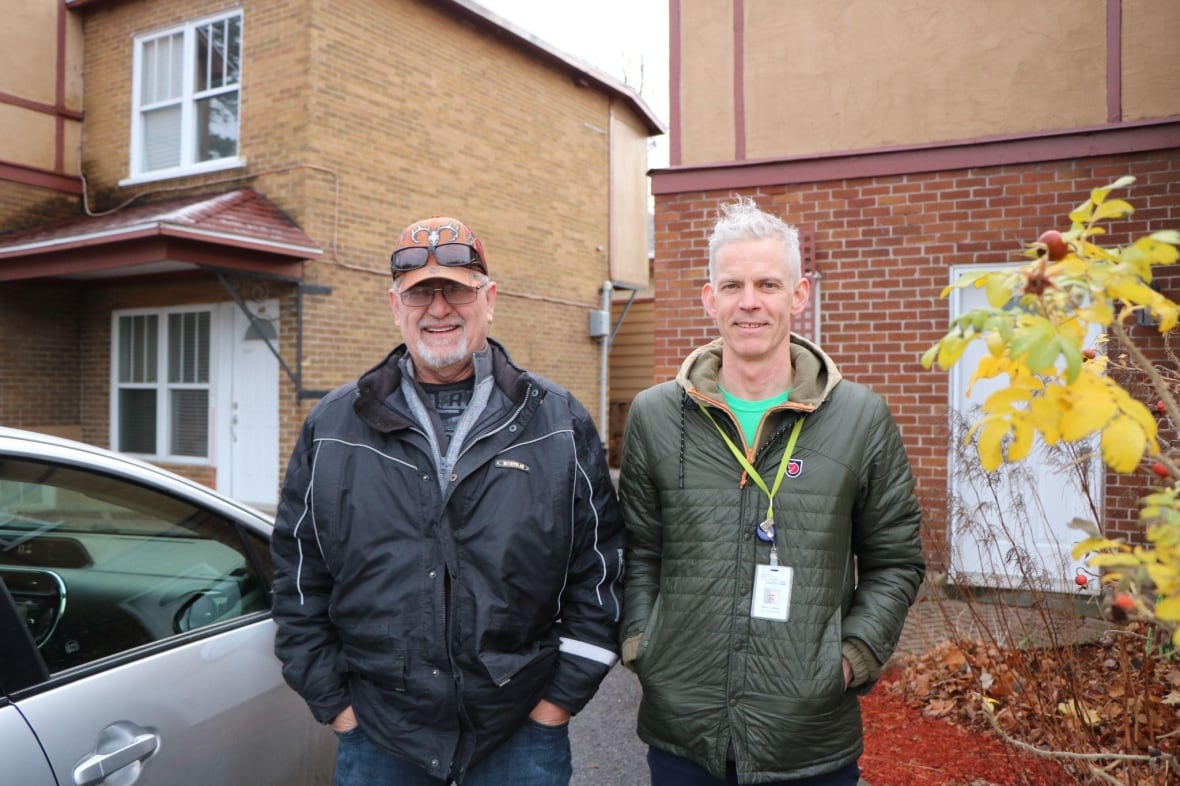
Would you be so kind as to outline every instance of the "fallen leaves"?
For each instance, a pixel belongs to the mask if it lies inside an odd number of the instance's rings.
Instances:
[[[1176,754],[1180,745],[1180,652],[1148,646],[1152,640],[1141,624],[1136,622],[1102,637],[1100,641],[1055,648],[1004,648],[978,641],[947,642],[923,654],[900,659],[901,676],[890,681],[887,689],[905,700],[924,717],[958,725],[960,729],[999,740],[996,732],[1035,751],[1061,752],[1055,759],[1076,783],[1110,783],[1147,786],[1178,783]],[[1018,783],[1038,784],[1043,781],[1027,780]]]

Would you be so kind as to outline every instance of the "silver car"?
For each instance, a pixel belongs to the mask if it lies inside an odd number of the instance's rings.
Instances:
[[[330,785],[336,745],[330,729],[316,723],[301,699],[284,684],[273,650],[274,627],[270,617],[270,519],[200,485],[153,466],[88,445],[0,427],[0,785],[219,786]]]

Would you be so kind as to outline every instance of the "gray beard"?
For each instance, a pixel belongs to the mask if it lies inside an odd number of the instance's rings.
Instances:
[[[466,327],[463,325],[460,345],[454,349],[446,352],[442,352],[420,344],[417,349],[422,362],[435,369],[443,369],[464,362],[468,357],[466,334]]]

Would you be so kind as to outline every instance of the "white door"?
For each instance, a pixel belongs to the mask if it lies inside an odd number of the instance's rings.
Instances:
[[[223,449],[217,451],[217,489],[235,499],[272,512],[277,506],[279,469],[278,396],[279,363],[263,336],[278,349],[278,301],[248,302],[249,309],[258,316],[262,331],[254,329],[249,319],[235,303],[225,305],[226,340],[221,344],[228,349],[229,362],[221,367],[226,371],[218,398],[223,407],[216,432],[221,434]]]
[[[968,382],[986,348],[976,340],[951,372],[949,494],[951,551],[950,568],[953,577],[972,586],[1003,589],[1031,589],[1060,592],[1078,591],[1074,579],[1083,564],[1070,556],[1073,545],[1085,536],[1068,525],[1076,517],[1095,522],[1102,507],[1103,467],[1095,453],[1097,445],[1048,447],[1038,439],[1028,458],[1014,466],[1004,466],[989,475],[981,469],[975,445],[962,442],[968,426],[978,419],[978,407],[990,393],[1007,385],[1007,377],[978,382],[967,397]],[[971,287],[954,290],[950,298],[952,319],[969,310],[987,305],[985,290]],[[977,265],[952,268],[952,281],[968,270],[978,270]]]

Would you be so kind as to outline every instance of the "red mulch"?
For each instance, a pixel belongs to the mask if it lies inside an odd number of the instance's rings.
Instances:
[[[926,717],[889,686],[900,675],[896,671],[886,674],[874,689],[861,700],[865,731],[865,751],[860,761],[863,778],[872,786],[1061,786],[1071,781],[1055,763],[1015,750],[993,735],[968,730],[945,719]]]

